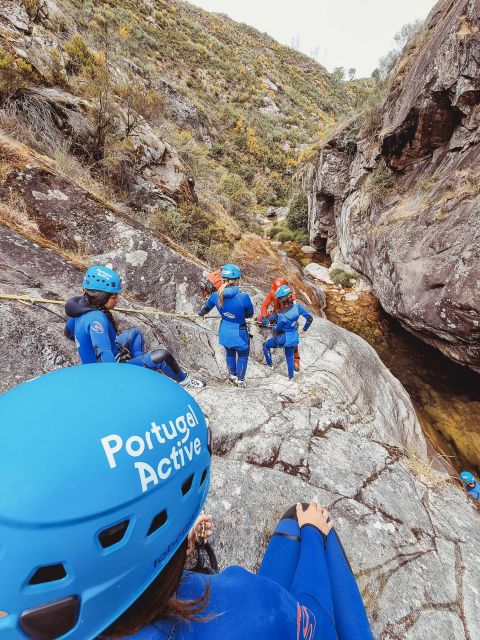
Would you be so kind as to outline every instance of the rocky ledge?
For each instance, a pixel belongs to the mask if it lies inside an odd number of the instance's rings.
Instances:
[[[411,42],[395,70],[393,80],[383,102],[367,114],[368,120],[352,119],[324,146],[317,165],[310,172],[310,234],[312,244],[331,250],[338,245],[343,260],[370,279],[384,309],[422,339],[434,345],[452,359],[480,371],[480,230],[478,223],[480,154],[479,138],[480,58],[479,5],[475,0],[441,0],[432,11],[423,28]]]

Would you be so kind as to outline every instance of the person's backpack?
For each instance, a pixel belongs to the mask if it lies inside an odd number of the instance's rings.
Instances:
[[[223,279],[221,275],[220,269],[216,269],[203,279],[201,285],[203,294],[206,299],[214,292],[219,289],[223,282]]]

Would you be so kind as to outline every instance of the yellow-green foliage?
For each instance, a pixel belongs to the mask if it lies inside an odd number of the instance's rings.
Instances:
[[[123,60],[131,59],[140,71],[140,77],[154,79],[158,73],[196,105],[201,122],[208,123],[210,130],[215,132],[209,154],[211,159],[229,172],[240,175],[262,203],[281,205],[287,202],[291,192],[290,177],[295,169],[300,149],[318,139],[337,117],[354,105],[362,89],[359,84],[345,82],[327,71],[312,59],[277,42],[252,28],[234,22],[224,15],[212,14],[181,0],[156,0],[153,15],[149,4],[138,0],[118,0],[114,3],[70,0],[82,32],[95,39],[94,48],[99,50],[101,24],[108,24],[111,52]],[[265,167],[281,176],[259,184],[257,177],[265,173]],[[261,111],[269,100],[273,100],[279,111],[275,117]]]
[[[93,53],[89,48],[81,34],[74,34],[71,38],[64,43],[63,48],[65,52],[69,57],[68,71],[71,73],[79,73],[86,67],[93,65],[95,60]]]
[[[239,238],[239,234],[220,223],[218,219],[210,212],[199,206],[190,204],[185,204],[177,208],[158,209],[152,216],[152,224],[154,228],[180,243],[201,258],[215,262],[226,258],[231,250],[235,241]]]
[[[31,66],[21,58],[17,58],[8,52],[0,49],[0,104],[8,99],[18,90],[26,87],[30,84],[36,82],[38,78],[36,73]]]
[[[253,206],[254,202],[254,197],[250,192],[244,180],[237,174],[230,173],[224,175],[221,179],[219,185],[219,191],[230,198],[231,201],[241,206],[246,207]]]

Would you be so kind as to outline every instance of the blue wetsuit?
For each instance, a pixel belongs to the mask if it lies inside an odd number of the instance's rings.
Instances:
[[[465,485],[465,491],[470,494],[470,495],[474,500],[478,501],[480,497],[480,484],[476,479],[475,482],[475,486],[471,487],[467,485]]]
[[[216,306],[222,318],[219,329],[219,343],[226,348],[226,362],[230,374],[236,376],[240,381],[245,378],[250,348],[250,340],[245,319],[252,317],[254,312],[253,305],[249,295],[240,291],[238,286],[232,286],[224,289],[223,296],[223,307],[219,305],[218,292],[213,292],[198,314],[203,317]]]
[[[210,602],[201,617],[213,616],[210,621],[199,623],[184,623],[179,621],[163,620],[147,627],[132,636],[131,640],[242,640],[249,638],[262,640],[374,640],[357,585],[336,533],[332,530],[326,539],[314,526],[307,525],[299,529],[295,516],[286,518],[286,514],[277,527],[268,546],[258,576],[234,565],[213,576],[185,573],[177,594],[180,599],[194,599],[201,596],[208,582],[211,588]]]
[[[294,377],[294,354],[295,348],[299,343],[299,335],[297,330],[299,317],[303,316],[306,320],[302,331],[307,331],[313,320],[312,316],[303,306],[298,303],[293,304],[270,316],[270,322],[277,322],[274,331],[274,336],[266,341],[263,346],[263,350],[266,361],[269,366],[272,366],[271,348],[277,348],[284,347],[288,370],[289,379]]]
[[[129,364],[160,370],[166,375],[177,382],[181,382],[187,378],[187,374],[181,369],[171,353],[163,349],[152,352],[144,353],[144,335],[138,328],[131,328],[117,335],[114,327],[106,315],[100,310],[92,310],[83,296],[76,296],[68,300],[65,309],[66,313],[69,317],[65,327],[65,335],[75,342],[82,364],[114,362],[119,361],[123,347],[127,354],[125,362]]]

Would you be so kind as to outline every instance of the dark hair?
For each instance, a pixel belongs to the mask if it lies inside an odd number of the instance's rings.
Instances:
[[[202,596],[194,600],[180,600],[174,595],[180,583],[186,560],[188,542],[186,538],[162,571],[136,601],[113,623],[100,635],[99,639],[117,640],[132,635],[147,626],[152,624],[156,621],[167,618],[174,618],[190,622],[194,621],[198,622],[207,621],[211,617],[198,618],[208,604],[210,596],[210,585],[206,587]]]
[[[99,310],[103,312],[114,327],[115,332],[117,332],[117,325],[113,316],[110,310],[105,307],[112,294],[111,293],[98,290],[85,290],[83,295],[89,307],[93,310]]]

